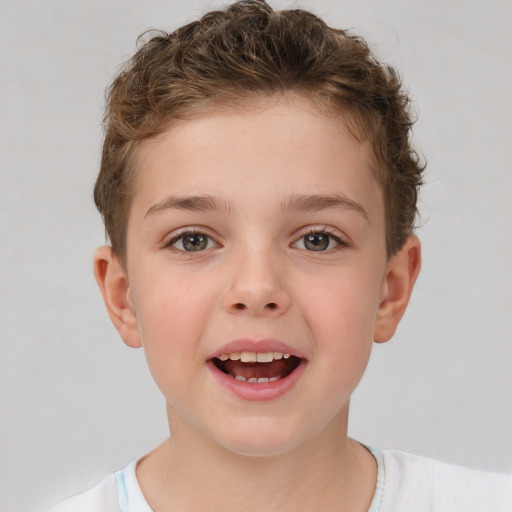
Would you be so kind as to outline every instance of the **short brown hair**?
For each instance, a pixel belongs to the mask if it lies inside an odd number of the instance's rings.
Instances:
[[[397,252],[413,229],[418,191],[424,166],[410,144],[409,136],[412,123],[408,98],[394,69],[380,64],[363,39],[346,31],[331,28],[315,14],[299,9],[275,11],[264,1],[245,0],[234,3],[225,10],[206,13],[201,19],[169,33],[160,31],[149,38],[126,64],[107,91],[107,103],[104,121],[105,135],[100,172],[94,190],[95,202],[104,220],[106,231],[115,253],[124,260],[126,245],[126,228],[130,205],[135,150],[140,142],[165,131],[172,119],[185,119],[197,116],[212,106],[228,106],[253,98],[291,91],[306,95],[326,113],[344,114],[352,134],[359,140],[368,142],[373,152],[377,176],[384,190],[386,226],[386,248],[389,257]]]

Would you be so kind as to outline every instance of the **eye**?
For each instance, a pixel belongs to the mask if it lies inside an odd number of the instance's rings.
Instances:
[[[348,244],[338,237],[330,233],[323,231],[313,231],[306,234],[295,243],[294,247],[311,251],[321,252],[336,248],[340,246],[347,246]]]
[[[192,252],[202,251],[216,246],[216,244],[210,236],[200,232],[185,232],[171,239],[167,245],[181,251]]]

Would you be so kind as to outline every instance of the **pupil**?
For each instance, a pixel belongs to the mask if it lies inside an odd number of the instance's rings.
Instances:
[[[315,251],[319,251],[327,249],[329,242],[329,236],[324,234],[318,233],[315,233],[304,236],[304,243],[306,248]]]
[[[207,245],[207,237],[201,234],[194,234],[185,236],[183,240],[183,244],[184,248],[188,251],[196,251],[205,249]]]

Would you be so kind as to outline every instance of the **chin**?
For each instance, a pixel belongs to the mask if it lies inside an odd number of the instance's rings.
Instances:
[[[290,452],[295,448],[301,444],[301,440],[295,435],[289,432],[280,431],[276,429],[268,429],[262,430],[257,428],[241,429],[231,434],[223,435],[221,439],[217,438],[217,442],[224,448],[235,454],[250,457],[278,457]]]
[[[235,445],[231,444],[223,447],[237,455],[248,457],[260,458],[269,457],[267,458],[282,456],[290,452],[295,447],[290,443],[286,444],[266,443],[240,443]]]

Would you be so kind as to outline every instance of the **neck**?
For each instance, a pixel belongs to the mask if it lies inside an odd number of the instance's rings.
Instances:
[[[339,512],[357,511],[366,512],[370,505],[375,488],[377,468],[373,456],[361,445],[347,437],[348,407],[314,438],[283,454],[262,457],[237,454],[221,446],[195,430],[180,423],[180,419],[170,412],[173,436],[141,460],[137,467],[137,478],[150,507],[156,512],[171,510],[245,511],[250,512],[255,511],[284,512],[302,510],[335,510]]]

